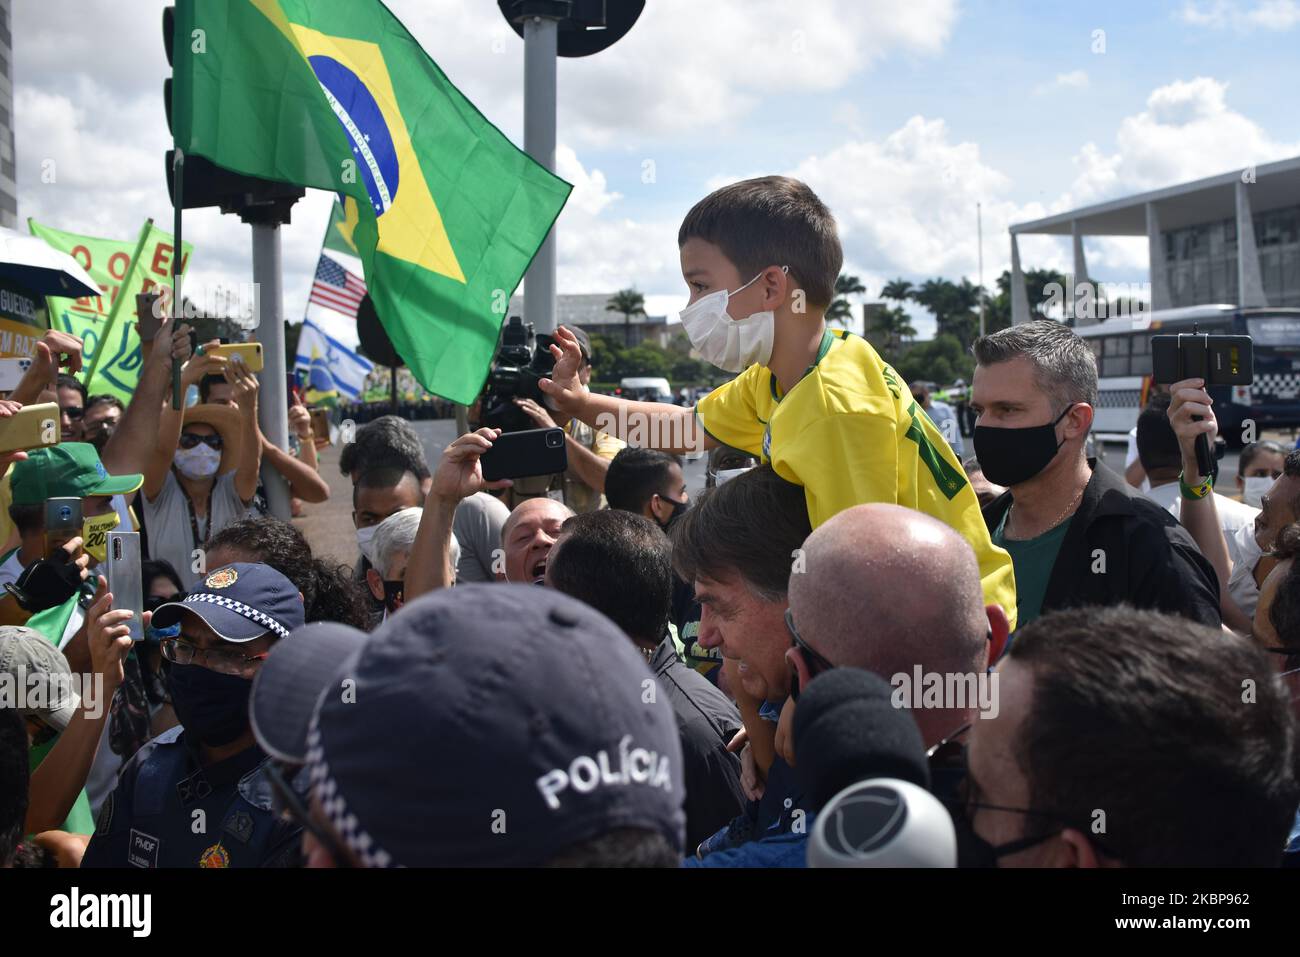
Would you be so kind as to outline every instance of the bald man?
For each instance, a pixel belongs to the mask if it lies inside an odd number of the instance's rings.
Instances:
[[[505,580],[516,583],[544,584],[547,561],[564,522],[576,513],[561,502],[547,498],[531,498],[521,502],[513,509],[502,530]]]
[[[872,671],[899,687],[904,684],[896,675],[913,681],[918,665],[923,674],[981,676],[1005,643],[1010,625],[1002,607],[984,602],[977,558],[967,541],[951,527],[923,513],[891,504],[864,504],[840,512],[815,530],[804,543],[802,562],[789,577],[789,620],[797,636],[786,655],[801,688],[829,667],[855,667]],[[940,706],[911,708],[927,747],[932,747],[972,721],[980,709],[978,696],[966,695],[963,701],[942,701]]]

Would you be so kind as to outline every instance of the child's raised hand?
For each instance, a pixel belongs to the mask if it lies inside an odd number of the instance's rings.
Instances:
[[[583,391],[578,375],[583,359],[578,340],[566,327],[560,326],[556,331],[554,343],[549,348],[556,361],[551,377],[540,379],[540,388],[547,396],[551,397],[559,410],[573,413],[581,403]]]

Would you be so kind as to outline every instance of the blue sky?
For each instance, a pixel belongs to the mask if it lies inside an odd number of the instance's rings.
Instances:
[[[975,202],[983,203],[986,285],[1008,264],[1007,224],[1065,209],[1300,153],[1294,119],[1300,3],[1295,0],[1154,0],[1078,3],[959,2],[955,0],[654,0],[626,39],[595,57],[561,62],[558,171],[577,186],[558,227],[560,292],[606,292],[632,285],[646,293],[652,312],[671,312],[685,302],[676,260],[675,229],[689,206],[717,185],[749,175],[778,172],[802,176],[824,197],[840,222],[847,269],[862,277],[873,297],[887,278],[976,277]],[[170,221],[160,159],[168,141],[162,106],[161,4],[108,0],[20,0],[14,18],[19,211],[61,228],[129,237],[145,216]],[[516,142],[522,133],[522,46],[489,0],[390,0],[390,7],[466,94]],[[187,237],[197,244],[191,283],[235,287],[250,280],[247,228],[210,210],[187,214]],[[301,316],[329,209],[328,195],[311,194],[284,231],[285,315]],[[1088,240],[1089,267],[1094,278],[1127,283],[1146,279],[1145,241]],[[1021,244],[1026,265],[1066,266],[1066,244],[1044,237]],[[58,183],[40,182],[41,161],[58,163]],[[914,322],[924,337],[934,324],[919,310]],[[1104,31],[1105,52],[1094,52],[1097,30]]]

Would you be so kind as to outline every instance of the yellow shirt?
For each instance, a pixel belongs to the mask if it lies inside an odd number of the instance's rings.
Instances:
[[[826,331],[815,363],[787,395],[780,397],[775,375],[757,363],[701,400],[696,410],[706,431],[718,441],[763,457],[783,479],[804,486],[810,523],[815,528],[840,511],[863,503],[884,502],[917,509],[950,525],[967,539],[977,556],[986,602],[999,604],[1015,625],[1016,596],[1012,563],[1007,551],[993,545],[975,496],[957,458],[936,428],[914,401],[907,386],[866,340],[841,330]]]

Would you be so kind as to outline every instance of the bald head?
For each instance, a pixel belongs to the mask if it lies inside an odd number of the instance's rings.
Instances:
[[[525,499],[512,510],[502,529],[502,543],[504,548],[506,577],[508,581],[540,584],[544,579],[547,560],[564,521],[573,515],[573,511],[562,503],[545,497]]]
[[[978,672],[986,668],[988,623],[976,556],[967,541],[949,526],[921,512],[889,504],[865,504],[841,512],[815,530],[804,543],[804,571],[790,576],[789,599],[791,614],[804,641],[837,665],[865,668],[887,678],[920,664],[926,672]]]

